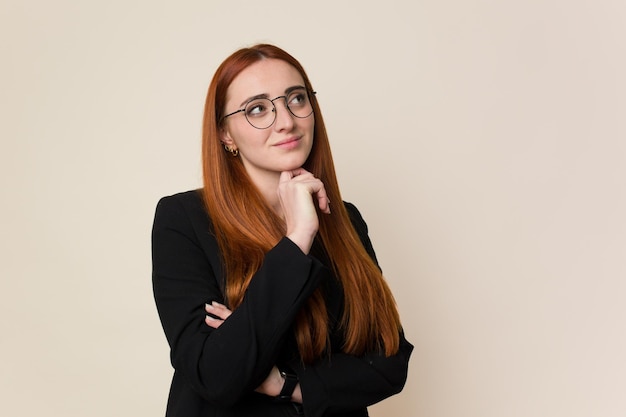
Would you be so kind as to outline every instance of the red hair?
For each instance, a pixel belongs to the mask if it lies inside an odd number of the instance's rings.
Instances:
[[[241,160],[225,152],[220,141],[220,129],[224,114],[227,89],[238,74],[252,64],[264,59],[278,59],[290,64],[301,74],[308,92],[314,90],[301,64],[285,51],[273,45],[261,44],[248,48],[240,49],[227,58],[217,70],[209,87],[205,105],[203,128],[203,199],[213,224],[225,267],[225,299],[232,310],[241,303],[254,273],[259,269],[265,255],[286,234],[285,225],[269,206],[246,172]],[[396,353],[399,347],[400,320],[392,294],[379,269],[369,256],[351,222],[344,204],[333,205],[332,216],[321,215],[318,236],[344,289],[345,307],[341,323],[345,336],[344,352],[358,356],[370,350],[382,350],[387,356]],[[322,293],[317,289],[296,317],[295,330],[299,352],[304,362],[309,363],[323,354],[328,344],[328,317]],[[342,202],[326,130],[317,100],[311,95],[315,121],[312,150],[303,167],[322,180],[330,200]]]

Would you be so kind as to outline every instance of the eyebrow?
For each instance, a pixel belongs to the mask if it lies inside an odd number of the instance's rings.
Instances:
[[[263,93],[253,96],[252,96],[244,100],[240,105],[240,107],[242,107],[246,105],[250,101],[263,98],[264,99],[269,99],[269,95],[267,93]],[[305,86],[300,85],[297,85],[289,87],[284,91],[284,95],[288,95],[294,91],[299,90],[306,90]]]

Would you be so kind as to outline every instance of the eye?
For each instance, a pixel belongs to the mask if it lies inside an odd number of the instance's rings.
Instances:
[[[306,104],[307,98],[306,94],[303,92],[295,92],[297,93],[292,93],[289,97],[288,102],[290,106],[301,106],[305,104]]]
[[[265,100],[261,99],[262,100],[256,100],[250,103],[246,107],[246,115],[249,117],[262,117],[270,112],[271,108],[269,100]]]

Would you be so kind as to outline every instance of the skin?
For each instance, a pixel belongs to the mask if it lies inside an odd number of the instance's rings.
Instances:
[[[312,149],[315,119],[313,115],[303,118],[294,117],[286,107],[283,98],[274,102],[276,109],[276,119],[273,125],[266,129],[257,129],[250,125],[242,112],[227,118],[220,138],[223,144],[238,150],[246,171],[274,211],[285,221],[287,236],[307,255],[319,227],[319,221],[315,205],[325,214],[330,214],[330,203],[323,183],[311,173],[302,168]],[[225,114],[233,112],[243,107],[250,97],[263,93],[270,99],[284,95],[287,90],[295,86],[304,86],[303,78],[295,68],[281,60],[264,59],[243,70],[228,87]],[[225,305],[214,302],[206,305],[206,325],[218,329],[232,313]],[[285,383],[275,365],[265,380],[255,391],[271,396],[277,396]],[[302,393],[298,383],[292,397],[292,401],[302,403]]]

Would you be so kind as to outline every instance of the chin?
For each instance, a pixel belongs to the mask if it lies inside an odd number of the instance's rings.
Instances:
[[[288,165],[282,165],[279,170],[279,172],[290,171],[292,171],[298,169],[302,167],[302,164],[290,164]]]
[[[285,162],[284,166],[283,164],[284,169],[281,171],[285,171],[297,169],[302,167],[305,163],[307,159],[306,157],[297,157]]]

